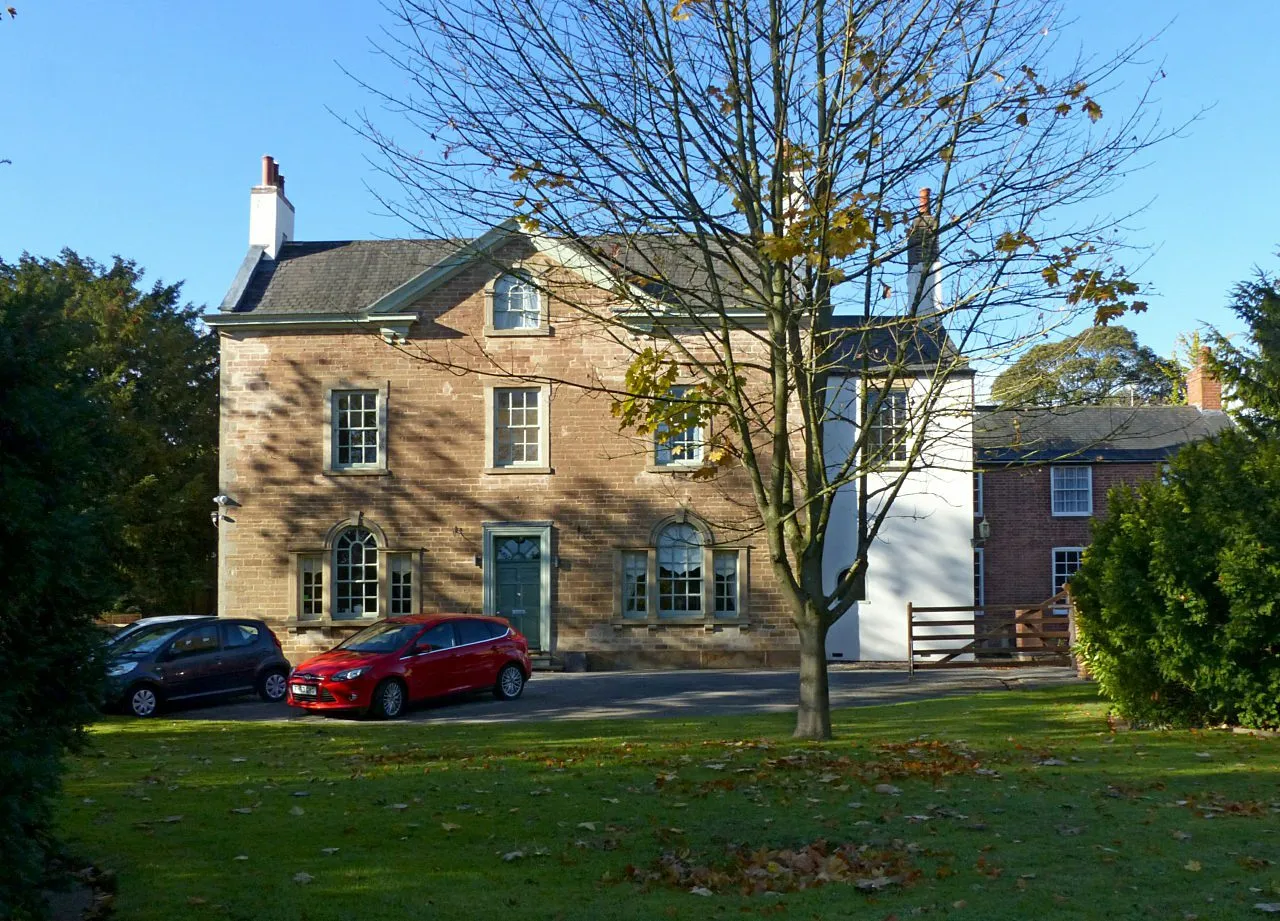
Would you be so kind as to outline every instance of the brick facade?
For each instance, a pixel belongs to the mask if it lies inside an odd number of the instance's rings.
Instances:
[[[1160,463],[1100,463],[1086,466],[1092,471],[1092,516],[1053,516],[1050,491],[1050,464],[997,467],[983,471],[983,515],[990,529],[989,537],[977,545],[983,549],[985,586],[984,603],[991,606],[1041,603],[1053,595],[1053,548],[1089,546],[1092,523],[1107,516],[1107,493],[1115,484],[1135,484],[1159,473]]]
[[[652,441],[620,434],[606,397],[561,385],[549,388],[549,474],[487,470],[486,404],[493,386],[522,386],[519,382],[449,370],[414,354],[550,377],[621,384],[628,355],[624,347],[565,321],[551,304],[551,335],[494,337],[485,335],[485,285],[497,274],[493,265],[479,262],[422,299],[407,342],[396,348],[372,332],[305,329],[221,330],[221,492],[233,499],[219,527],[219,614],[260,616],[274,627],[293,662],[336,643],[352,628],[326,619],[299,621],[297,554],[330,554],[335,527],[344,522],[368,525],[387,545],[414,560],[415,607],[422,612],[477,612],[483,608],[484,523],[551,522],[550,650],[558,659],[582,652],[589,667],[791,665],[799,660],[796,633],[776,591],[762,538],[753,532],[754,502],[742,471],[728,471],[709,483],[652,467]],[[739,548],[745,612],[735,622],[645,623],[621,618],[616,611],[618,549],[651,546],[655,524],[683,513],[697,516],[708,525],[715,546]],[[347,388],[376,388],[386,401],[386,470],[372,473],[326,472],[327,392]]]

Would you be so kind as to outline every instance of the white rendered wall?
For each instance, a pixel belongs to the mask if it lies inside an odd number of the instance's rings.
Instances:
[[[867,598],[850,609],[827,633],[827,657],[835,661],[905,661],[907,657],[906,602],[930,606],[971,606],[973,588],[972,379],[960,375],[944,386],[928,430],[922,465],[909,474],[871,548],[868,559]],[[826,591],[833,590],[839,573],[850,565],[857,553],[857,517],[856,482],[837,491],[825,547],[824,580]],[[855,440],[856,379],[850,378],[830,397],[826,438],[829,468],[847,456]],[[927,380],[913,383],[907,400],[915,407],[926,398]],[[882,475],[868,477],[872,492],[889,480]],[[971,619],[972,614],[946,614],[946,620]],[[940,633],[965,632],[963,627],[936,629]]]
[[[281,245],[285,242],[293,239],[295,214],[292,206],[276,186],[256,186],[251,191],[249,246],[265,246],[267,258],[275,259]]]

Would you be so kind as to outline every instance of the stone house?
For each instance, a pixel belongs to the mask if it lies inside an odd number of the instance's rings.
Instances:
[[[589,376],[598,383],[620,385],[630,353],[611,337],[575,320],[549,292],[572,286],[604,303],[615,278],[578,253],[507,222],[472,240],[295,241],[294,212],[275,162],[265,157],[263,182],[251,192],[250,249],[219,312],[207,318],[221,338],[218,613],[259,616],[272,624],[295,662],[383,616],[424,611],[501,613],[524,633],[542,660],[592,668],[791,665],[799,660],[796,634],[773,580],[748,481],[740,469],[699,479],[706,433],[693,429],[643,439],[620,432],[606,396],[555,383]],[[903,658],[901,612],[910,593],[923,586],[938,603],[960,603],[968,595],[972,376],[960,372],[945,397],[955,409],[932,462],[904,489],[903,516],[886,525],[886,546],[875,549],[864,601],[832,630],[832,649],[843,658]],[[847,521],[828,544],[829,585],[854,555]],[[874,424],[887,426],[885,441],[907,426],[905,396]],[[836,442],[858,421],[845,410],[831,428]],[[923,352],[915,374],[922,381],[929,368]]]

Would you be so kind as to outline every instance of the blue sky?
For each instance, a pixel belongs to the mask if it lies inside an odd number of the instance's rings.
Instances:
[[[262,154],[279,159],[297,215],[297,238],[315,240],[403,236],[407,229],[383,213],[365,186],[379,179],[363,159],[369,148],[329,111],[348,114],[373,103],[340,69],[340,64],[384,86],[401,79],[372,54],[368,39],[388,17],[373,0],[191,3],[181,2],[72,3],[67,0],[14,0],[19,18],[0,24],[0,81],[5,100],[0,129],[0,174],[0,259],[13,260],[23,251],[52,256],[65,246],[104,261],[116,253],[138,261],[151,279],[184,280],[187,300],[216,309],[247,248],[248,190],[258,179]],[[1224,306],[1230,285],[1251,275],[1254,265],[1275,268],[1280,229],[1272,218],[1280,195],[1274,152],[1280,143],[1274,69],[1269,65],[1280,20],[1280,4],[1251,0],[1212,4],[1190,0],[1069,0],[1075,31],[1098,53],[1168,28],[1147,55],[1169,75],[1157,90],[1162,119],[1172,125],[1211,107],[1184,135],[1150,152],[1148,168],[1130,179],[1104,207],[1117,212],[1150,201],[1128,238],[1152,251],[1136,276],[1153,287],[1151,311],[1127,320],[1144,343],[1168,355],[1177,335],[1206,322],[1237,328]]]

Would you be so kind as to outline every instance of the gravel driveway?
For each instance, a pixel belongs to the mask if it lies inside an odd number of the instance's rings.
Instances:
[[[488,694],[415,706],[406,713],[404,720],[433,723],[645,718],[791,712],[797,704],[798,672],[793,669],[766,670],[629,671],[584,673],[535,673],[519,700],[499,703]],[[905,670],[833,666],[829,674],[832,708],[864,706],[978,691],[998,691],[1078,681],[1071,668],[970,669],[920,672],[909,683]],[[342,721],[353,717],[309,714],[281,704],[267,704],[251,697],[233,701],[190,707],[164,714],[169,718],[219,720],[276,720],[322,722]]]

